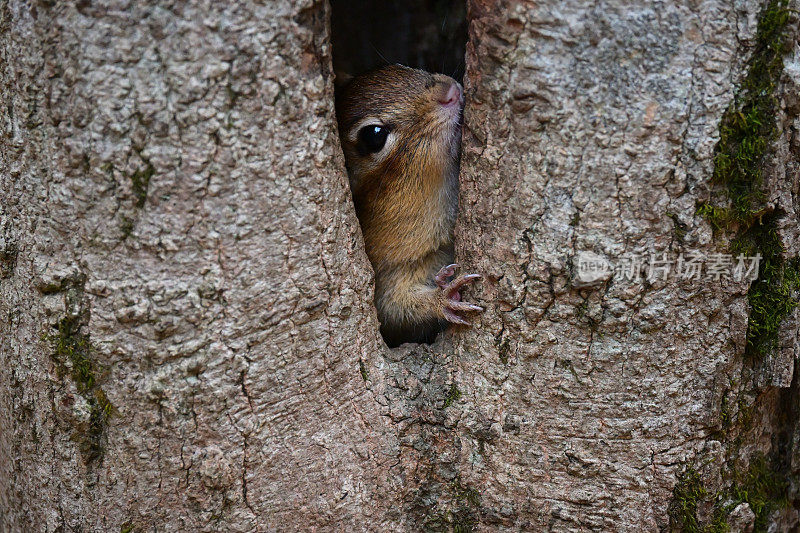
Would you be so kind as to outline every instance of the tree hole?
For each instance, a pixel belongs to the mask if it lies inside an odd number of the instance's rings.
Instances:
[[[431,291],[446,290],[441,278],[435,285],[437,272],[452,262],[452,248],[441,234],[422,235],[409,226],[420,222],[403,216],[402,211],[417,212],[425,200],[415,190],[435,190],[427,187],[440,187],[442,197],[457,199],[458,145],[453,140],[459,135],[463,90],[452,78],[463,84],[467,27],[465,2],[449,0],[395,0],[376,2],[365,0],[330,0],[332,60],[337,80],[337,118],[356,212],[359,217],[367,254],[376,267],[376,303],[383,337],[390,348],[408,342],[433,342],[445,324],[446,308],[439,317],[434,311],[437,296]],[[433,103],[434,107],[420,106],[419,116],[407,99],[399,98],[395,104],[391,97],[402,92],[403,82]],[[439,213],[429,209],[426,216],[442,217],[443,226],[452,223],[453,210],[443,205]],[[390,249],[401,250],[408,254],[407,265],[393,253]],[[396,64],[446,76],[434,76],[391,65]],[[367,77],[349,84],[347,79],[367,73]],[[384,81],[392,90],[381,92]],[[383,187],[383,181],[394,183],[393,187]],[[440,248],[427,249],[432,241]],[[421,125],[429,120],[427,128],[411,127]],[[398,207],[374,209],[376,205]],[[437,170],[420,172],[420,168]]]
[[[376,2],[368,0],[331,0],[331,36],[334,70],[340,75],[345,74],[354,76],[384,65],[398,63],[428,71],[446,74],[463,83],[465,50],[467,35],[466,8],[464,1],[442,0],[392,0]]]

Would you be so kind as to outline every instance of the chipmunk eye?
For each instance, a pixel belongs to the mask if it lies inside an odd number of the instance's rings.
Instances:
[[[379,125],[369,125],[360,129],[358,133],[358,148],[364,155],[381,151],[385,144],[390,131],[387,126]]]

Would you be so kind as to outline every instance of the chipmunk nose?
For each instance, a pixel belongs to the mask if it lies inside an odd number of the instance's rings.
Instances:
[[[448,107],[460,104],[462,99],[462,90],[460,86],[457,82],[452,82],[443,94],[438,99],[439,103],[446,107]]]

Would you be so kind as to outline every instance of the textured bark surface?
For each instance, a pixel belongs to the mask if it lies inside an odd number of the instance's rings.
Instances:
[[[481,295],[492,304],[480,328],[457,338],[459,377],[463,398],[461,467],[472,485],[482,488],[482,505],[498,512],[498,523],[559,530],[656,530],[668,527],[667,512],[677,477],[685,464],[711,462],[716,476],[725,468],[727,444],[719,438],[727,395],[751,393],[760,395],[741,404],[760,413],[747,445],[770,453],[770,435],[791,427],[774,428],[772,418],[782,409],[777,388],[790,386],[797,352],[797,327],[791,318],[783,330],[790,338],[783,355],[768,359],[758,368],[765,388],[755,391],[742,357],[747,327],[747,283],[702,280],[632,283],[618,278],[576,290],[574,262],[579,252],[592,252],[615,262],[624,255],[700,251],[707,255],[728,251],[725,237],[712,235],[710,224],[695,214],[697,202],[707,198],[720,119],[735,94],[763,2],[684,2],[572,2],[534,6],[477,1],[471,3],[467,69],[467,107],[458,254],[468,259],[469,269],[490,274]],[[783,113],[775,167],[768,180],[769,196],[784,212],[782,236],[790,258],[798,255],[798,183],[797,120]],[[790,24],[795,56],[787,60],[790,69],[797,65],[797,19]],[[786,80],[785,94],[797,94],[796,80]],[[708,480],[712,494],[722,481]]]
[[[385,428],[359,373],[359,355],[381,353],[369,294],[370,270],[361,247],[335,131],[324,9],[320,3],[287,1],[264,3],[111,3],[105,6],[14,2],[3,7],[3,204],[3,246],[11,260],[2,283],[3,339],[0,385],[0,529],[27,531],[86,530],[232,531],[273,530],[282,525],[367,523],[367,516],[386,510],[386,464],[395,460],[385,449]],[[99,370],[98,383],[115,409],[101,438],[102,457],[87,461],[80,444],[88,431],[90,408],[68,374],[59,377],[49,336],[64,316],[78,316]]]
[[[323,2],[279,0],[262,3],[0,2],[0,528],[4,531],[324,531],[667,530],[674,487],[688,464],[697,466],[710,493],[726,485],[726,463],[759,452],[788,456],[793,475],[800,469],[792,416],[797,405],[795,316],[786,320],[779,351],[755,365],[743,359],[748,316],[747,283],[703,280],[629,283],[614,278],[581,288],[574,281],[577,254],[589,251],[613,261],[627,253],[725,252],[728,239],[695,214],[697,201],[707,199],[721,117],[734,97],[754,34],[761,2],[469,2],[465,126],[457,255],[464,267],[487,276],[466,297],[488,307],[475,329],[446,332],[434,345],[387,349],[381,340],[372,299],[372,278],[351,203],[335,126],[327,8]],[[797,257],[800,52],[796,17],[790,25],[794,47],[777,90],[782,111],[766,183],[771,205],[781,210],[780,233],[787,257]],[[736,427],[741,445],[732,451],[722,420],[746,411],[753,422]],[[787,531],[797,520],[791,506],[770,518]],[[741,505],[729,522],[752,520]]]

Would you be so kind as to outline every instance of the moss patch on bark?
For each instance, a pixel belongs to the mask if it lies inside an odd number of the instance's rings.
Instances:
[[[785,36],[790,17],[787,0],[771,0],[759,16],[754,49],[747,66],[747,74],[734,101],[724,115],[720,127],[720,138],[714,157],[713,192],[720,196],[698,205],[698,213],[709,221],[715,230],[735,229],[736,233],[731,242],[731,252],[736,255],[761,256],[758,279],[753,284],[748,294],[750,309],[747,339],[746,355],[752,357],[764,356],[776,348],[779,326],[798,304],[794,294],[800,287],[800,272],[797,261],[785,261],[783,247],[777,235],[777,223],[780,213],[767,210],[763,188],[763,168],[769,153],[769,146],[777,134],[776,118],[778,106],[775,90],[783,70],[783,58],[791,49],[791,44]]]
[[[78,318],[67,316],[58,323],[57,334],[49,336],[53,346],[53,358],[56,363],[60,373],[68,373],[75,385],[79,394],[85,399],[89,407],[89,419],[87,428],[79,437],[81,451],[88,464],[102,458],[104,450],[103,441],[109,418],[113,412],[113,407],[103,390],[97,384],[98,367],[90,355],[94,349],[87,335],[81,332]]]
[[[712,494],[705,488],[700,474],[692,467],[688,467],[681,476],[673,491],[673,497],[669,511],[672,529],[688,533],[724,533],[730,531],[728,520],[729,513],[742,503],[747,503],[755,516],[753,533],[764,533],[768,530],[770,514],[774,511],[785,507],[788,503],[787,496],[788,482],[779,465],[763,454],[759,453],[750,458],[748,469],[744,472],[732,472],[732,485],[727,489]],[[714,502],[712,518],[704,525],[698,518],[698,508],[703,501]]]

